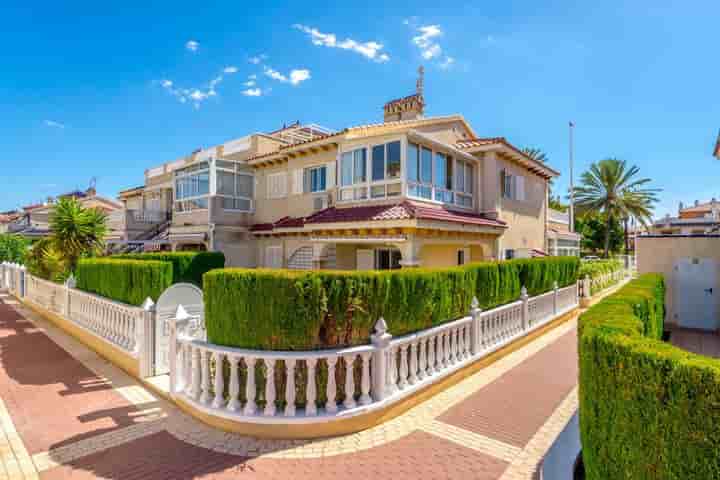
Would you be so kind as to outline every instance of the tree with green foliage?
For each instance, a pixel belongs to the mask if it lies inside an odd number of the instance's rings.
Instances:
[[[595,254],[603,251],[605,247],[605,242],[608,225],[604,214],[596,212],[586,212],[575,217],[575,231],[582,235],[581,249],[584,251],[591,251]],[[621,252],[623,241],[623,232],[621,223],[619,219],[613,219],[610,225],[610,229],[609,252],[616,253]]]
[[[639,168],[635,166],[629,166],[626,161],[613,158],[607,158],[591,165],[588,171],[584,172],[581,177],[581,185],[574,190],[575,202],[579,212],[602,212],[606,223],[604,243],[604,257],[608,256],[611,249],[611,233],[614,222],[631,217],[646,227],[651,222],[653,206],[658,201],[657,194],[660,189],[646,188],[651,178],[638,178]]]
[[[106,222],[107,218],[106,214],[97,208],[89,208],[82,206],[77,199],[69,197],[60,199],[51,210],[50,217],[51,240],[53,248],[62,256],[70,271],[74,271],[80,258],[84,256],[94,256],[102,251],[104,247],[104,240],[107,230]]]
[[[0,234],[0,262],[5,262],[22,263],[30,243],[26,238],[15,234]]]

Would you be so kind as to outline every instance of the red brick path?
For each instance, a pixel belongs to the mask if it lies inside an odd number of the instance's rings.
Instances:
[[[405,479],[498,479],[508,465],[505,461],[454,442],[418,430],[397,440],[367,450],[321,458],[283,459],[259,457],[250,459],[216,452],[179,440],[165,430],[67,462],[63,465],[39,472],[42,479],[64,479],[107,478],[128,480],[156,478],[177,479],[201,478],[210,479],[227,478],[313,480],[355,478],[360,480]],[[6,404],[18,432],[31,455],[131,425],[137,409],[36,327],[0,300],[0,395]],[[519,447],[523,446],[576,384],[576,343],[574,329],[446,412],[437,420]]]

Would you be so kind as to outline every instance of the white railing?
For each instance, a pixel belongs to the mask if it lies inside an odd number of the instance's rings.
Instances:
[[[141,223],[154,224],[163,222],[167,216],[166,212],[158,210],[132,210],[133,220],[137,223]]]
[[[128,352],[135,353],[138,347],[137,336],[137,323],[144,313],[143,309],[112,301],[102,297],[68,287],[67,318],[78,325]]]
[[[170,321],[170,394],[207,413],[232,420],[255,423],[306,423],[353,416],[391,404],[482,358],[577,307],[578,303],[578,285],[574,284],[531,298],[523,287],[520,301],[482,312],[475,299],[468,316],[422,331],[393,338],[382,317],[376,324],[369,344],[350,348],[315,351],[262,351],[218,346],[185,333],[185,329],[192,316],[178,315]]]
[[[148,314],[148,308],[132,306],[73,288],[76,283],[72,277],[62,285],[36,277],[26,272],[25,267],[19,265],[3,263],[0,267],[0,288],[6,288],[17,297],[25,299],[61,317],[137,358],[142,338],[139,326]],[[153,301],[145,302],[151,306]]]
[[[587,298],[596,295],[604,290],[613,286],[619,283],[624,279],[632,275],[632,270],[626,269],[620,269],[615,271],[591,277],[587,276],[579,281],[579,296],[582,298]]]

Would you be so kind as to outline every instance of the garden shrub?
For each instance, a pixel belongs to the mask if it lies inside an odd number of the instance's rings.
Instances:
[[[109,258],[114,259],[128,259],[146,261],[146,260],[171,262],[173,266],[173,278],[172,283],[192,283],[202,288],[202,278],[203,274],[211,270],[225,267],[225,255],[221,252],[153,252],[151,253],[125,254],[115,255]]]
[[[665,291],[662,275],[647,274],[631,282],[584,313],[579,320],[580,384],[580,425],[586,478],[593,480],[634,479],[720,479],[720,361],[686,352],[662,341]]]
[[[428,328],[467,315],[473,297],[477,297],[483,310],[518,300],[523,280],[530,282],[535,294],[550,290],[556,280],[563,287],[577,280],[578,260],[572,257],[549,257],[541,259],[486,262],[445,269],[415,269],[388,271],[302,271],[255,269],[225,269],[209,272],[203,278],[208,339],[213,343],[230,346],[274,350],[300,350],[366,344],[377,318],[384,317],[392,334],[397,336]]]
[[[156,301],[162,292],[172,285],[173,275],[173,267],[171,263],[159,261],[143,261],[124,259],[80,259],[76,271],[77,288],[92,293],[117,301],[138,306],[148,297]]]
[[[624,265],[622,261],[614,259],[610,259],[606,260],[599,260],[584,262],[580,266],[578,278],[582,279],[588,277],[595,280],[592,284],[590,295],[593,295],[598,292],[603,290],[617,282],[617,281],[607,277],[604,281],[598,280],[601,276],[617,272],[623,269]]]

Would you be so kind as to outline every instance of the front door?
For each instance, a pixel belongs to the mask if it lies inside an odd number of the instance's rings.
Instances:
[[[716,288],[717,264],[712,258],[682,258],[677,261],[674,268],[673,288],[674,320],[681,327],[709,330],[715,330],[719,327],[717,306],[720,295]]]

